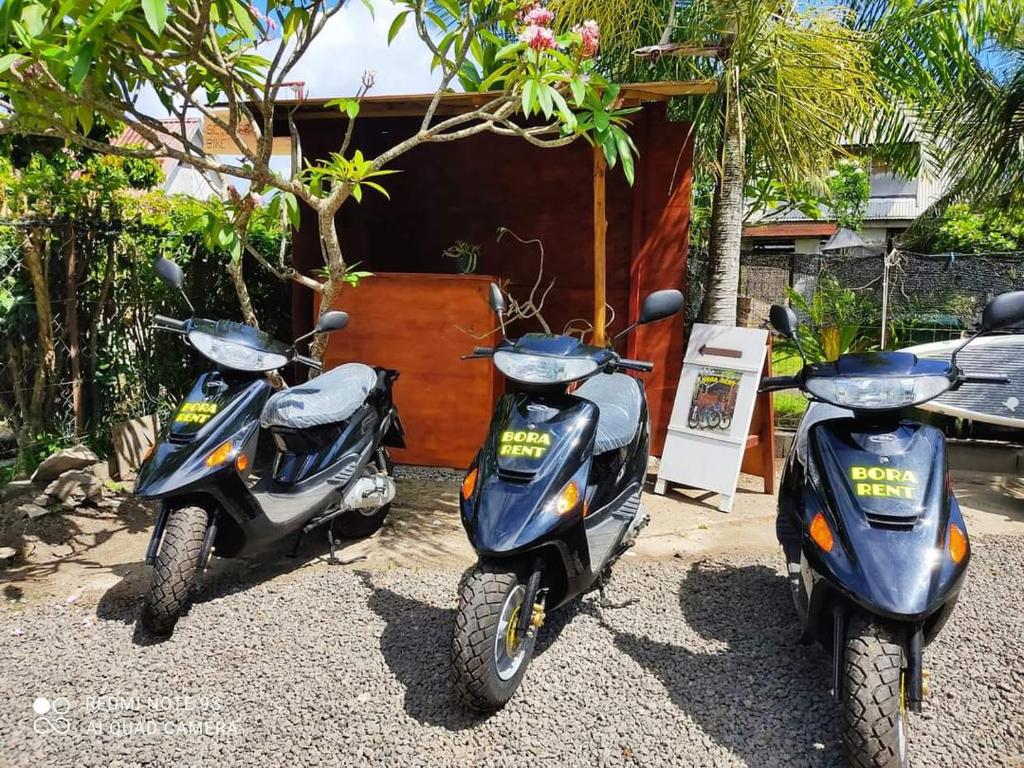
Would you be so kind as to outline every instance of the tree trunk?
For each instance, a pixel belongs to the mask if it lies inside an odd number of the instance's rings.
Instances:
[[[44,406],[47,393],[47,385],[56,362],[52,331],[53,317],[43,259],[44,242],[46,235],[45,231],[34,231],[26,237],[23,251],[25,267],[29,274],[32,285],[38,326],[37,333],[37,365],[33,379],[26,421],[29,431],[34,432],[42,431],[44,424]]]
[[[68,226],[68,246],[66,262],[66,310],[65,315],[67,326],[66,330],[68,341],[70,373],[75,436],[81,436],[85,430],[85,421],[80,351],[78,305],[78,251],[73,226]]]
[[[228,264],[227,270],[239,300],[244,322],[254,328],[259,329],[259,324],[243,274],[242,256],[236,260],[232,259]]]
[[[708,283],[701,314],[707,323],[735,327],[737,319],[737,305],[740,269],[740,249],[744,212],[745,151],[737,105],[731,104],[726,116],[722,148],[721,174],[718,178],[712,204],[709,246]]]
[[[320,295],[319,316],[330,311],[343,286],[346,268],[337,232],[334,211],[319,211],[318,220],[319,228],[327,271],[327,277]],[[327,334],[317,334],[310,346],[310,356],[322,361],[327,341]]]

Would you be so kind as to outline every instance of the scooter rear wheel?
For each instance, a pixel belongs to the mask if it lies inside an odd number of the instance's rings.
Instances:
[[[903,687],[903,650],[896,634],[876,619],[860,614],[851,618],[847,635],[842,702],[844,713],[843,743],[848,763],[852,768],[904,768],[908,765],[906,755],[907,720]]]
[[[535,647],[535,632],[521,637],[516,629],[521,610],[528,610],[523,604],[526,592],[526,580],[512,564],[480,562],[462,579],[459,591],[459,604],[456,614],[452,649],[454,682],[461,701],[468,708],[482,712],[497,711],[510,700],[519,686]]]
[[[153,573],[150,591],[146,599],[141,616],[141,622],[144,628],[153,634],[162,635],[170,634],[191,597],[193,591],[208,524],[208,516],[204,509],[197,507],[184,507],[170,512]]]

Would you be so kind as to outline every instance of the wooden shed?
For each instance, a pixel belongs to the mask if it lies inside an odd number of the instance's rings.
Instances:
[[[639,106],[631,132],[639,150],[634,186],[630,187],[617,167],[604,174],[603,160],[582,140],[562,149],[540,149],[520,140],[484,133],[462,141],[423,145],[397,160],[393,167],[402,171],[385,179],[390,200],[368,191],[360,205],[350,200],[337,215],[345,260],[375,274],[355,288],[346,288],[336,303],[353,317],[348,328],[330,339],[325,362],[331,366],[352,360],[399,369],[396,398],[407,432],[409,447],[394,456],[400,462],[438,466],[466,467],[484,437],[495,400],[504,386],[488,361],[460,361],[476,345],[493,343],[497,322],[485,303],[488,282],[505,280],[513,297],[527,296],[539,275],[539,249],[498,233],[502,227],[525,239],[544,243],[543,288],[552,283],[541,312],[554,333],[574,320],[594,322],[606,300],[609,337],[636,317],[644,294],[663,288],[685,288],[692,173],[688,125],[667,119],[667,98],[707,91],[707,83],[656,83],[623,88],[625,102]],[[682,318],[639,329],[619,349],[629,357],[652,360],[656,370],[645,377],[651,413],[653,453],[660,454],[684,357]],[[364,97],[352,145],[372,157],[416,130],[431,96]],[[305,158],[313,160],[338,149],[346,128],[345,114],[309,99],[293,107]],[[295,237],[296,268],[310,274],[323,266],[315,217],[306,209]],[[313,294],[298,286],[292,295],[296,336],[310,327],[316,312]],[[458,240],[480,246],[475,274],[458,274],[455,260],[441,255]],[[487,94],[453,94],[444,98],[441,109],[450,113],[471,109]],[[536,320],[510,325],[510,335],[542,330]]]

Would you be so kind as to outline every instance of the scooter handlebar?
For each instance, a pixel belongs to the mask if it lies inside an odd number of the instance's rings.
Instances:
[[[322,370],[322,363],[313,358],[297,354],[292,358],[293,362],[297,362],[319,371]]]
[[[181,333],[186,331],[188,322],[157,314],[153,318],[153,322],[158,329],[168,330]]]
[[[779,390],[794,388],[800,386],[796,376],[776,376],[774,377],[766,377],[762,378],[759,388],[759,392],[769,392]]]
[[[961,383],[970,384],[1007,384],[1011,381],[1007,376],[999,375],[971,374],[966,374],[961,377]]]
[[[641,372],[652,372],[654,369],[654,365],[652,362],[628,359],[621,358],[615,362],[616,367]]]

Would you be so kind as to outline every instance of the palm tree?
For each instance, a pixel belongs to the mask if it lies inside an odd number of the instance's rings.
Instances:
[[[912,135],[917,114],[957,92],[974,65],[974,52],[996,27],[1014,17],[1015,0],[847,0],[840,9],[805,2],[770,0],[605,0],[551,0],[568,25],[593,15],[604,30],[602,62],[620,80],[695,77],[714,78],[720,85],[714,94],[686,101],[679,111],[693,125],[698,173],[709,172],[714,180],[709,243],[709,279],[702,314],[709,323],[735,324],[741,238],[749,179],[772,179],[783,194],[804,195],[809,187],[823,190],[824,176],[842,150],[839,142],[853,138],[878,147],[898,172],[915,173],[921,157]],[[647,60],[638,64],[628,48],[635,45],[646,35]],[[650,29],[659,12],[666,22],[657,38]],[[624,25],[615,16],[625,4],[632,9]]]

